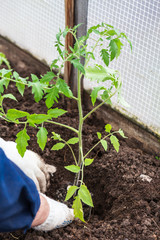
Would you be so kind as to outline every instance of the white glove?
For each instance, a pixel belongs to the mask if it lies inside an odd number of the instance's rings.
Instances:
[[[45,231],[49,231],[58,228],[64,227],[71,223],[74,219],[74,210],[69,208],[64,204],[56,201],[52,199],[41,193],[40,193],[47,201],[49,205],[50,210],[49,215],[45,221],[45,222],[38,226],[32,228],[36,229],[34,230]]]
[[[0,146],[3,150],[4,151],[6,156],[20,168],[27,176],[33,180],[37,187],[37,190],[42,192],[44,193],[45,192],[47,187],[49,184],[50,174],[53,174],[56,170],[56,168],[55,167],[51,165],[45,164],[44,160],[37,154],[30,150],[26,150],[26,151],[23,158],[20,156],[16,147],[16,143],[12,141],[6,141],[1,138],[0,139]]]

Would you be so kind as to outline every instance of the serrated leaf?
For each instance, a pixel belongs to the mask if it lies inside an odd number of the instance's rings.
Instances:
[[[79,188],[78,194],[79,198],[86,204],[92,207],[94,207],[93,204],[92,198],[90,193],[86,185],[81,185],[80,190]]]
[[[32,114],[27,117],[28,121],[34,124],[40,124],[46,121],[51,118],[51,116],[44,114]]]
[[[94,106],[95,102],[96,102],[97,96],[99,91],[104,89],[105,88],[100,86],[98,87],[94,87],[92,91],[90,96],[91,96],[92,105]]]
[[[55,76],[56,75],[52,72],[47,72],[40,80],[40,82],[45,83],[49,83]]]
[[[31,87],[32,87],[32,94],[34,94],[34,98],[36,102],[38,102],[42,99],[43,95],[43,85],[40,83],[38,78],[36,78],[38,77],[32,74],[32,78],[33,82],[29,82],[28,86]]]
[[[68,26],[64,29],[63,34],[64,39],[65,38],[69,30]]]
[[[64,109],[55,108],[53,109],[48,110],[47,114],[51,116],[53,118],[57,118],[62,115],[66,113],[68,111],[62,110]]]
[[[30,139],[29,135],[27,133],[26,129],[21,130],[16,136],[17,138],[16,140],[17,146],[16,146],[19,153],[22,157],[23,157],[26,150],[27,145],[28,147],[28,142]]]
[[[58,59],[54,59],[56,60],[53,60],[50,66],[51,71],[52,69],[53,68],[59,68],[58,64],[57,66]]]
[[[67,194],[65,198],[65,201],[67,201],[71,198],[78,188],[77,186],[70,186],[67,192]]]
[[[103,66],[99,65],[96,65],[92,67],[90,66],[88,66],[85,70],[86,72],[85,77],[91,80],[96,81],[99,83],[100,81],[104,82],[102,81],[111,80],[115,80],[115,77],[114,79],[113,74],[115,74],[115,70],[105,67],[105,69]]]
[[[84,74],[85,74],[84,66],[80,63],[80,60],[76,59],[72,60],[71,62],[75,68],[76,68],[81,72]]]
[[[130,46],[132,52],[132,44],[130,40],[128,38],[125,33],[121,33],[120,36],[124,37],[128,42]]]
[[[112,126],[110,124],[106,124],[105,126],[105,130],[107,133],[111,133],[110,132],[112,128]]]
[[[88,30],[89,35],[90,34],[94,31],[95,33],[95,29],[96,30],[100,27],[102,26],[99,24],[98,25],[90,27]]]
[[[16,86],[20,94],[23,96],[25,88],[25,85],[19,82],[20,83],[16,83]]]
[[[83,210],[82,203],[79,197],[80,196],[76,196],[74,201],[73,202],[72,208],[74,209],[74,214],[75,218],[79,218],[81,221],[85,222],[83,215]]]
[[[101,97],[103,101],[106,101],[107,104],[112,105],[111,99],[111,100],[107,90],[104,91],[103,94],[101,95]],[[108,100],[107,99],[108,99]],[[107,101],[106,100],[107,100]]]
[[[124,134],[123,130],[121,129],[119,129],[118,133],[119,131],[119,133],[123,138],[127,138]]]
[[[97,132],[98,139],[101,139],[102,135],[100,132]]]
[[[84,161],[84,165],[87,166],[91,165],[93,163],[94,159],[86,158]]]
[[[3,93],[4,91],[4,85],[7,90],[9,84],[10,80],[9,80],[12,73],[11,74],[11,70],[7,70],[3,68],[3,69],[0,70],[0,76],[2,79],[0,81],[0,93]]]
[[[119,151],[119,146],[120,146],[118,138],[116,136],[112,135],[110,138],[110,140],[114,148],[118,153]]]
[[[9,78],[11,76],[12,72],[12,70],[10,69],[8,70],[4,68],[0,70],[0,77],[5,77]]]
[[[107,142],[107,141],[103,139],[101,140],[100,141],[105,151],[107,151],[107,145],[108,147]]]
[[[14,109],[9,109],[6,115],[8,119],[13,121],[19,118],[21,118],[29,116],[29,113],[22,111]]]
[[[65,144],[60,142],[61,143],[58,143],[54,145],[52,145],[54,146],[50,149],[53,150],[57,151],[64,148]]]
[[[110,65],[109,64],[109,61],[110,57],[108,51],[106,49],[102,49],[101,51],[101,55],[102,59],[106,66]]]
[[[79,23],[81,24],[76,25],[72,28],[73,32],[75,30],[82,25],[83,25],[83,23]]]
[[[13,94],[4,94],[2,97],[2,99],[8,98],[13,100],[17,101],[17,100]]]
[[[66,142],[69,144],[75,144],[79,142],[79,138],[78,137],[74,137],[70,139]]]
[[[45,103],[46,103],[47,108],[51,108],[53,106],[54,102],[58,102],[59,95],[58,92],[59,94],[59,89],[56,87],[54,87],[50,89],[45,97],[46,99]]]
[[[74,173],[78,173],[80,171],[80,167],[75,165],[68,165],[70,166],[65,166],[65,170],[66,169]]]
[[[46,128],[42,127],[40,127],[38,132],[37,135],[37,142],[39,145],[39,146],[42,150],[43,151],[47,142],[47,136],[48,132]]]
[[[0,54],[0,65],[4,62],[8,68],[9,70],[11,68],[9,62],[6,57],[5,54],[4,55],[1,51]]]
[[[116,56],[116,58],[120,55],[121,49],[123,45],[120,40],[121,39],[116,38],[111,40],[109,45],[111,54],[110,60],[112,61]]]
[[[23,96],[25,88],[26,80],[26,78],[24,78],[20,77],[18,73],[15,71],[13,72],[13,76],[17,82],[16,81],[16,86],[20,94]]]
[[[56,86],[59,90],[60,91],[67,97],[71,98],[72,96],[73,98],[73,93],[71,91],[69,87],[65,81],[63,79],[59,78],[57,81]]]

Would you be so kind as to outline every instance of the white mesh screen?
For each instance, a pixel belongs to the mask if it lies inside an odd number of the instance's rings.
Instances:
[[[64,29],[65,25],[64,0],[55,0],[57,1],[49,0],[13,0],[6,0],[1,2],[0,27],[0,34],[7,37],[13,42],[14,42],[22,48],[27,50],[40,60],[44,60],[49,64],[57,55],[56,51],[54,46],[55,36],[59,29],[59,28]]]
[[[99,1],[95,0],[89,0],[88,19],[88,28],[98,23],[105,22],[112,25],[121,31],[126,33],[126,34],[132,42],[133,46],[133,52],[131,53],[128,45],[126,44],[123,49],[121,56],[110,65],[111,68],[118,69],[121,73],[123,84],[123,95],[126,100],[131,106],[129,109],[125,109],[118,106],[119,109],[132,117],[134,117],[141,122],[156,132],[160,134],[160,47],[159,43],[160,35],[160,4],[159,0],[111,0],[103,0]],[[85,88],[89,89],[96,85],[91,82],[85,82]],[[96,54],[97,59],[97,63],[101,63],[101,61],[98,57],[98,50]]]
[[[131,55],[129,46],[125,45],[123,52],[118,60],[112,63],[110,67],[117,69],[121,72],[123,83],[123,96],[130,105],[130,109],[123,109],[119,105],[118,108],[122,111],[146,125],[154,131],[160,134],[160,59],[160,49],[159,45],[160,33],[160,0],[89,0],[88,17],[88,27],[92,26],[101,22],[105,22],[114,26],[121,31],[125,32],[131,40],[133,44],[133,51]],[[54,47],[55,36],[59,29],[64,29],[65,23],[64,4],[64,0],[18,0],[6,0],[1,2],[0,27],[0,34],[8,38],[24,49],[29,51],[36,57],[41,60],[45,60],[49,64],[57,55],[56,51]],[[85,89],[93,88],[93,83],[85,82]],[[97,64],[101,61],[96,53],[97,59]]]

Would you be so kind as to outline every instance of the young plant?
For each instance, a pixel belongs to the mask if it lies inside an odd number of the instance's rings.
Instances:
[[[90,165],[95,160],[90,158],[90,154],[100,143],[107,152],[107,137],[117,152],[119,151],[119,141],[116,135],[118,133],[125,138],[123,131],[120,129],[114,133],[110,124],[105,124],[105,129],[106,135],[104,136],[99,132],[97,132],[97,142],[88,152],[84,152],[83,147],[83,137],[82,133],[84,121],[94,112],[104,104],[111,104],[111,99],[116,93],[118,97],[118,101],[124,104],[125,102],[121,94],[121,88],[122,84],[119,71],[108,68],[110,62],[119,56],[123,45],[122,40],[127,40],[132,48],[131,43],[124,33],[120,32],[110,25],[102,23],[88,29],[87,34],[77,39],[77,31],[78,25],[72,29],[67,27],[64,31],[60,30],[56,37],[55,46],[59,55],[51,64],[49,72],[39,78],[35,75],[31,73],[31,80],[20,77],[18,73],[12,70],[4,54],[0,54],[0,63],[5,62],[8,69],[0,69],[0,117],[9,122],[13,122],[24,126],[23,130],[17,133],[16,143],[19,154],[23,157],[30,138],[27,132],[27,127],[31,126],[37,129],[37,141],[41,149],[44,150],[47,140],[48,132],[44,123],[51,123],[68,129],[74,133],[75,137],[65,140],[57,132],[52,132],[52,137],[57,143],[53,145],[52,150],[56,151],[68,146],[73,156],[74,164],[64,167],[75,174],[75,178],[74,185],[69,188],[65,199],[66,201],[73,197],[73,205],[75,216],[84,222],[83,209],[82,203],[86,204],[93,207],[93,203],[91,195],[87,187],[84,182],[84,168]],[[43,98],[48,109],[47,113],[35,114],[31,114],[27,112],[14,109],[9,109],[6,113],[3,107],[3,102],[5,98],[17,99],[11,94],[4,94],[4,88],[7,88],[11,81],[14,82],[20,94],[23,96],[25,87],[31,88],[36,102],[39,102]],[[53,107],[54,103],[58,101],[60,94],[77,102],[79,117],[79,124],[78,129],[58,122],[53,120],[68,112],[66,110]],[[83,77],[90,80],[98,83],[97,87],[94,87],[90,95],[93,109],[83,116],[81,89],[81,82]],[[71,90],[64,80],[60,77],[61,71],[67,61],[71,62],[77,70],[77,94],[75,97]],[[75,40],[73,48],[70,45],[70,51],[65,50],[63,42],[67,34],[72,34]],[[95,53],[95,49],[99,49],[99,53],[104,65],[96,64]],[[78,156],[75,155],[72,145],[78,144]],[[100,104],[95,107],[95,103],[98,96],[101,100]],[[87,44],[91,40],[93,44],[90,50]],[[81,58],[85,58],[85,62],[84,67],[81,63]],[[53,69],[57,69],[57,73],[53,72]]]

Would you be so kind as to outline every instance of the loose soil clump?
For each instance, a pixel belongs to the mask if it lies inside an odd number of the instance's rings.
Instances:
[[[85,169],[85,182],[92,194],[94,207],[91,211],[87,208],[85,209],[86,215],[86,223],[75,221],[67,227],[47,232],[40,232],[33,230],[29,230],[25,235],[20,231],[12,233],[0,233],[0,240],[3,239],[7,240],[11,239],[28,240],[67,240],[71,239],[78,240],[94,240],[98,239],[105,240],[160,240],[160,160],[155,159],[155,154],[151,155],[144,152],[143,149],[136,148],[132,148],[130,144],[128,145],[126,140],[120,138],[120,150],[117,154],[109,142],[107,153],[100,145],[89,156],[95,158],[94,163]],[[49,133],[47,146],[43,152],[39,149],[36,139],[37,130],[33,128],[29,128],[28,133],[30,137],[29,148],[41,155],[46,162],[57,166],[57,171],[51,179],[51,183],[46,195],[56,200],[63,202],[65,198],[66,190],[68,184],[72,184],[74,179],[74,175],[66,170],[63,166],[73,163],[72,156],[69,149],[65,148],[63,150],[54,152],[50,150],[54,144]],[[31,113],[46,113],[47,109],[44,102],[35,103],[29,88],[25,93],[23,99],[12,83],[7,91],[13,93],[16,97],[18,101],[6,100],[5,105],[6,110],[12,106],[20,110],[27,111]],[[108,123],[113,124],[105,120],[97,118],[95,113],[85,122],[83,131],[84,139],[83,141],[85,153],[94,144],[97,142],[97,131],[104,133],[104,125]],[[30,62],[30,57],[24,59],[14,53],[15,59],[12,58],[11,65],[23,78],[33,73],[39,76],[45,72]],[[11,140],[15,141],[17,132],[23,128],[20,126],[0,120],[0,136],[6,140]],[[76,107],[59,118],[59,122],[78,128],[78,115]],[[48,124],[44,124],[50,134],[53,130],[59,134],[66,140],[74,136],[69,130]],[[66,99],[62,98],[57,106],[67,110],[67,103]],[[142,174],[147,175],[152,178],[151,182],[146,181],[139,176]],[[89,111],[84,105],[84,113]],[[74,149],[77,154],[77,145],[75,145]],[[124,130],[127,136],[127,129]]]

